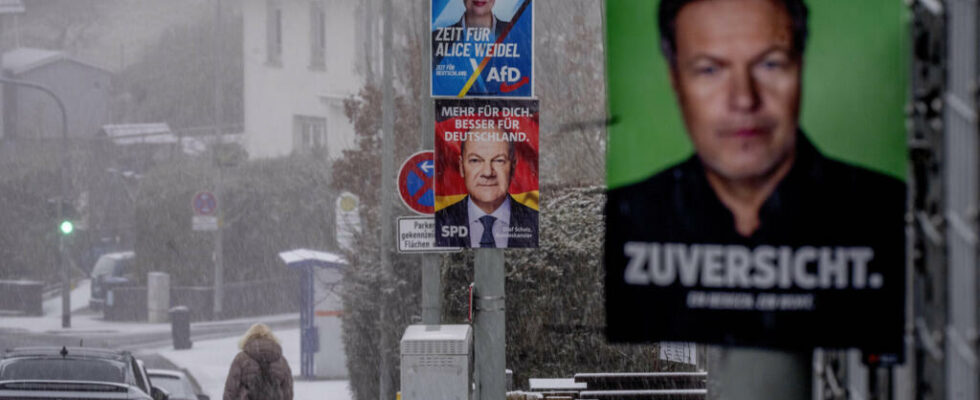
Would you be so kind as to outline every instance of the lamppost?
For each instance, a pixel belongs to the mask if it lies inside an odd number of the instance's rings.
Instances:
[[[70,222],[62,220],[64,215],[64,202],[67,197],[68,155],[68,123],[66,110],[63,102],[52,90],[42,85],[31,82],[0,77],[0,83],[22,86],[35,89],[45,93],[55,100],[62,118],[62,154],[60,180],[60,196],[57,206],[57,216],[59,223],[59,230],[63,233],[59,237],[59,262],[62,273],[62,327],[67,329],[71,326],[70,303],[70,283],[69,268],[65,251],[65,237],[72,232],[73,227]]]

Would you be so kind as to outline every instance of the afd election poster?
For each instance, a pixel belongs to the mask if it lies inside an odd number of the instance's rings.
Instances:
[[[475,97],[533,97],[533,0],[431,0],[432,96]]]
[[[537,100],[469,99],[436,99],[435,104],[435,230],[437,247],[538,248],[538,220],[539,204],[538,153],[539,105]]]
[[[816,347],[857,347],[891,362],[902,360],[906,279],[904,223],[905,211],[906,135],[903,110],[908,82],[905,6],[890,0],[850,2],[801,1],[688,2],[666,0],[606,3],[608,90],[611,121],[608,144],[605,264],[607,335],[611,342],[687,341],[730,345],[806,349]]]

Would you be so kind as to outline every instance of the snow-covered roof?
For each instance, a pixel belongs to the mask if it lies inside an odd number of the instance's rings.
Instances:
[[[10,70],[12,73],[17,74],[57,60],[65,58],[64,52],[43,49],[22,47],[4,53],[2,59],[2,66],[4,70]]]
[[[144,123],[142,124],[120,124],[104,125],[102,129],[108,137],[112,138],[113,142],[117,145],[125,145],[145,143],[154,144],[171,144],[179,142],[177,136],[173,134],[168,124],[164,123]]]
[[[208,147],[216,143],[227,144],[236,144],[244,146],[244,133],[240,132],[223,133],[219,135],[209,134],[210,128],[188,128],[190,129],[178,130],[178,133],[183,133],[180,136],[182,150],[185,154],[192,155],[199,155],[204,153]]]
[[[698,396],[699,399],[708,394],[706,389],[651,389],[649,390],[611,390],[589,391],[583,391],[578,394],[579,398],[601,397],[626,398],[630,397],[639,398],[661,397]]]
[[[196,137],[181,137],[181,149],[184,154],[193,155],[199,155],[204,153],[207,149],[207,143],[204,141]]]
[[[587,383],[583,382],[576,382],[574,378],[529,378],[529,389],[533,391],[554,390],[583,390],[587,389]]]
[[[346,261],[340,256],[332,253],[305,249],[295,249],[279,253],[279,257],[290,267],[303,267],[310,266],[339,268],[347,265]]]
[[[2,61],[2,68],[11,72],[12,74],[17,75],[54,62],[63,60],[107,73],[111,73],[109,70],[92,64],[75,59],[69,56],[65,52],[59,51],[35,48],[21,47],[9,51],[3,54]]]
[[[25,12],[25,8],[22,0],[0,0],[0,14],[6,14],[21,13]]]
[[[617,378],[645,378],[649,379],[656,378],[696,378],[700,377],[707,378],[707,372],[603,372],[601,373],[576,373],[573,378],[582,380],[586,379]]]
[[[148,144],[173,144],[180,143],[181,151],[185,154],[194,156],[204,154],[207,150],[208,146],[217,142],[243,144],[244,134],[223,134],[216,138],[214,135],[187,135],[179,136],[173,132],[167,123],[138,123],[136,124],[118,124],[104,125],[101,130],[117,145]]]
[[[401,339],[403,354],[413,354],[428,353],[434,350],[433,348],[423,349],[408,344],[412,343],[416,344],[420,342],[443,342],[459,344],[464,344],[472,341],[472,326],[465,324],[449,324],[445,325],[409,325],[405,330]],[[455,346],[447,346],[447,348],[436,350],[444,354],[465,353],[467,348],[452,348]]]

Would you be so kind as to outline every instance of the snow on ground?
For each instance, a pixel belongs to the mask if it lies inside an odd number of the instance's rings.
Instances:
[[[0,318],[0,330],[14,330],[41,333],[111,333],[125,332],[140,333],[159,331],[169,331],[169,324],[156,324],[104,321],[101,314],[88,310],[91,292],[90,281],[86,279],[79,282],[72,291],[70,297],[72,314],[71,319],[71,328],[63,329],[61,319],[62,309],[61,305],[62,299],[60,295],[43,301],[42,308],[44,315],[40,316],[28,316],[6,315]]]
[[[158,353],[178,366],[187,369],[199,382],[203,391],[213,399],[221,399],[227,374],[232,361],[239,350],[238,345],[239,337],[227,338],[194,342],[192,349],[182,350],[165,349]],[[336,380],[306,381],[294,380],[294,400],[313,399],[332,399],[343,400],[352,398],[347,380]],[[281,342],[284,355],[294,375],[300,375],[300,329],[288,329],[274,332]]]
[[[70,296],[72,313],[71,318],[71,328],[65,330],[61,325],[61,305],[62,299],[60,295],[43,301],[42,308],[44,315],[40,316],[5,316],[0,319],[0,330],[8,329],[40,333],[126,333],[170,332],[170,323],[156,324],[106,321],[102,319],[102,314],[87,310],[91,294],[90,281],[86,279],[81,281],[73,288]]]
[[[43,316],[34,316],[4,315],[0,320],[0,331],[7,330],[23,331],[37,333],[98,335],[99,334],[134,334],[169,333],[171,329],[170,323],[150,323],[143,321],[110,321],[104,320],[101,312],[92,311],[88,309],[91,292],[90,281],[86,279],[79,282],[71,293],[71,328],[61,328],[61,297],[57,296],[42,302]],[[237,325],[247,326],[255,322],[273,324],[298,319],[298,312],[260,317],[251,317],[229,320],[196,322],[192,324],[192,330],[207,329],[222,325],[228,326]]]
[[[73,289],[71,294],[72,328],[61,328],[61,296],[43,301],[44,316],[3,316],[0,320],[0,331],[13,330],[42,333],[85,334],[139,334],[164,332],[169,333],[171,328],[169,323],[152,324],[144,322],[119,322],[102,320],[102,313],[87,310],[90,296],[89,280],[83,280]],[[298,319],[297,313],[209,322],[192,323],[192,330],[220,326],[242,326],[241,332],[230,338],[195,341],[192,350],[174,350],[170,347],[159,350],[160,354],[178,366],[187,369],[198,380],[206,394],[213,399],[221,399],[225,380],[231,361],[237,353],[239,337],[250,324],[255,322],[278,323]],[[346,380],[327,381],[294,381],[294,399],[331,399],[344,400],[352,398]],[[282,343],[284,354],[295,377],[300,373],[299,328],[275,330]]]
[[[91,293],[90,279],[85,279],[77,282],[76,287],[72,289],[70,297],[70,310],[77,311],[88,307]],[[43,302],[42,308],[45,315],[56,315],[60,316],[62,308],[62,297],[59,295]]]

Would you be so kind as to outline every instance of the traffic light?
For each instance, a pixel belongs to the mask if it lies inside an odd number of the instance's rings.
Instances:
[[[65,235],[69,235],[73,232],[74,228],[74,225],[72,221],[68,220],[65,220],[60,223],[59,228],[62,234]]]
[[[51,219],[49,223],[57,223],[57,228],[60,234],[67,236],[72,234],[76,228],[75,222],[82,220],[79,216],[74,204],[70,201],[60,201],[56,198],[47,200],[48,210]]]

